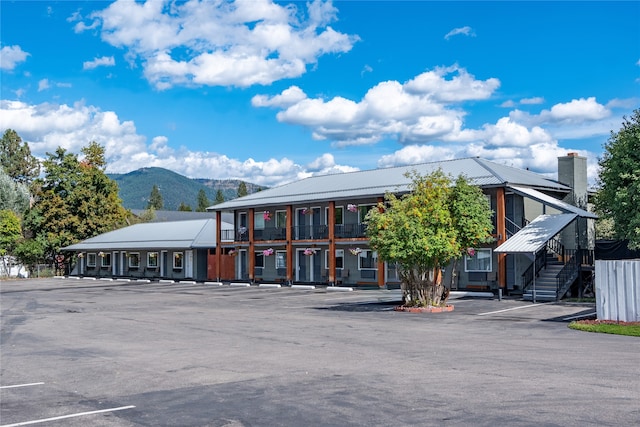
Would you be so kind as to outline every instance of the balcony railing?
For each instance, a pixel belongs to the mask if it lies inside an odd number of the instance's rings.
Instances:
[[[305,225],[303,226],[297,226],[293,228],[293,238],[296,240],[319,240],[328,239],[329,235],[328,231],[329,227],[326,225]],[[366,237],[366,224],[337,224],[335,227],[335,238],[359,238]],[[286,228],[266,227],[267,228],[254,230],[254,240],[259,241],[282,240],[286,240]],[[236,241],[240,242],[249,240],[249,231],[244,227],[240,227],[235,230],[221,230],[221,239],[224,241]]]

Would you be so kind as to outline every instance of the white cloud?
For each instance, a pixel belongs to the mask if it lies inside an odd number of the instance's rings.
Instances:
[[[48,79],[41,79],[38,83],[38,92],[40,92],[46,90],[50,88],[50,85]]]
[[[542,97],[533,97],[531,98],[524,98],[520,100],[520,104],[527,105],[535,105],[544,103],[544,98]]]
[[[0,49],[0,69],[5,70],[13,70],[19,62],[20,63],[26,61],[26,59],[30,54],[22,50],[20,46],[16,45],[11,46],[5,46]]]
[[[253,98],[253,105],[257,107],[277,107],[281,109],[276,116],[279,121],[309,128],[315,140],[331,140],[336,147],[373,144],[387,138],[393,138],[403,143],[426,142],[436,139],[454,141],[468,137],[462,129],[464,112],[452,105],[465,101],[488,99],[501,83],[493,78],[484,81],[476,79],[463,68],[453,66],[428,71],[403,84],[396,81],[381,82],[369,89],[361,100],[357,101],[338,96],[331,99],[309,98],[298,86],[293,86],[279,94],[274,96],[258,95]]]
[[[115,66],[115,60],[113,56],[108,57],[104,56],[102,57],[97,57],[91,61],[85,61],[83,64],[83,70],[89,70],[94,69],[100,66]]]
[[[584,99],[586,98],[575,99],[567,103],[562,103],[554,105],[550,110],[543,110],[539,116],[551,121],[565,121],[572,120],[581,121],[602,119],[607,117],[612,113],[606,107],[598,103],[595,97],[592,97]]]
[[[476,35],[473,29],[469,26],[463,26],[465,27],[455,28],[448,32],[444,37],[445,40],[449,40],[452,37],[458,35],[463,35],[468,36],[475,37]]]
[[[309,176],[358,170],[352,167],[336,164],[332,154],[324,154],[306,166],[297,164],[288,158],[260,160],[251,159],[232,159],[222,154],[171,148],[168,137],[160,135],[153,137],[148,145],[146,136],[138,134],[134,122],[121,120],[115,112],[101,110],[94,106],[88,106],[81,102],[71,105],[38,104],[32,105],[18,101],[1,100],[0,105],[0,129],[15,129],[23,140],[28,142],[32,153],[39,158],[45,158],[47,152],[53,152],[60,146],[71,152],[79,154],[81,148],[93,140],[104,146],[108,173],[126,173],[139,168],[153,166],[166,168],[189,177],[226,179],[235,178],[266,186],[274,186]]]
[[[321,55],[348,52],[359,38],[335,31],[328,24],[336,19],[337,11],[330,1],[315,0],[307,4],[306,13],[297,9],[300,4],[280,5],[268,0],[241,0],[233,2],[205,2],[193,1],[182,3],[158,0],[141,3],[124,0],[117,0],[105,9],[91,14],[89,24],[79,22],[75,27],[77,32],[98,26],[102,39],[113,46],[125,49],[128,59],[132,54],[141,59],[145,77],[158,89],[166,89],[175,85],[248,86],[258,84],[267,85],[281,79],[297,77],[305,73],[307,65],[314,64]]]

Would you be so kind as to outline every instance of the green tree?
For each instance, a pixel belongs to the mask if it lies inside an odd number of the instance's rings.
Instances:
[[[178,208],[178,211],[186,211],[190,212],[193,210],[191,206],[189,205],[187,205],[183,202],[181,202]]]
[[[237,196],[240,197],[246,196],[248,193],[247,189],[246,184],[245,182],[241,181],[238,187],[237,192]]]
[[[10,176],[14,181],[24,184],[29,184],[40,174],[40,165],[37,159],[33,156],[27,143],[22,141],[21,137],[13,129],[7,129],[0,140],[0,163],[6,174]]]
[[[0,168],[0,210],[5,209],[11,210],[20,216],[24,214],[25,210],[29,207],[30,195],[26,185],[15,181]]]
[[[147,209],[153,208],[155,210],[162,210],[164,206],[163,198],[157,185],[154,184],[151,191],[148,204]]]
[[[219,189],[218,189],[215,196],[215,200],[214,204],[219,204],[224,202],[225,200],[224,196],[221,190]]]
[[[197,200],[197,206],[196,211],[199,212],[206,212],[207,209],[211,204],[208,198],[204,189],[200,189],[198,193]]]
[[[8,272],[7,260],[6,255],[13,256],[17,242],[22,238],[22,233],[20,219],[13,210],[4,210],[0,210],[0,254],[4,267],[3,271]]]
[[[369,211],[366,217],[367,231],[371,246],[383,261],[397,263],[402,282],[403,298],[406,305],[439,305],[446,301],[447,293],[442,281],[442,268],[463,255],[468,249],[488,241],[493,227],[491,218],[492,214],[488,201],[479,188],[469,184],[463,176],[454,181],[439,170],[423,177],[415,172],[406,176],[412,179],[409,193],[401,197],[388,193],[385,197],[385,204],[381,203]]]
[[[613,219],[613,230],[617,238],[629,240],[629,248],[640,248],[640,109],[636,109],[630,118],[624,117],[621,129],[617,132],[612,131],[608,141],[604,146],[605,152],[598,162],[600,167],[598,182],[598,189],[595,200],[596,210],[603,219]]]
[[[33,276],[37,264],[45,259],[45,246],[40,239],[35,239],[26,239],[19,242],[16,246],[15,251],[15,255],[20,262],[27,266],[31,276]]]
[[[45,173],[44,178],[34,181],[35,203],[25,217],[25,226],[29,230],[31,238],[37,238],[44,246],[45,255],[52,257],[62,247],[114,229],[124,225],[128,214],[118,196],[118,185],[105,175],[104,149],[96,143],[91,143],[82,149],[85,156],[81,162],[75,154],[67,153],[65,149],[59,148],[43,162]]]

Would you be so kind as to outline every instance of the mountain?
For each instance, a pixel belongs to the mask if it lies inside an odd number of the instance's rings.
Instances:
[[[218,188],[222,191],[226,201],[237,197],[237,189],[242,180],[191,179],[167,169],[154,167],[140,169],[124,174],[107,174],[119,185],[119,195],[123,202],[124,207],[128,209],[146,209],[153,185],[157,185],[162,196],[165,210],[177,210],[181,203],[188,205],[195,210],[197,206],[197,197],[200,189],[204,189],[208,199],[213,205]],[[249,194],[263,189],[263,187],[250,183],[245,182]]]

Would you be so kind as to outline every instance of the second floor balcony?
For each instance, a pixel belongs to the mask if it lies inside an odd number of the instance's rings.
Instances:
[[[292,230],[292,236],[293,240],[325,240],[329,238],[329,227],[325,224],[321,225],[312,225],[294,226]],[[335,224],[335,239],[365,238],[366,224],[358,223],[360,224]],[[254,230],[253,235],[255,241],[269,241],[286,240],[286,228],[278,227],[266,227]],[[222,230],[221,235],[222,241],[226,241],[249,242],[249,230],[245,227],[239,227],[234,230]]]

